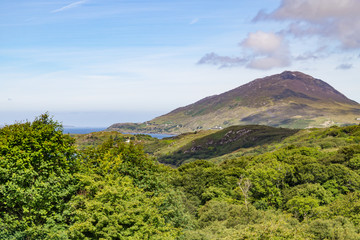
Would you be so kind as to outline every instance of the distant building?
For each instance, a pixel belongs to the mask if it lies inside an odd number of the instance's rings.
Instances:
[[[360,121],[360,118],[356,118],[356,120]]]

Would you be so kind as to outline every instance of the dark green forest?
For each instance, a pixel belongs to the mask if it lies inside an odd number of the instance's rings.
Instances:
[[[261,145],[246,152],[238,151],[219,156],[219,150],[212,159],[202,151],[201,156],[206,155],[206,159],[194,159],[177,167],[160,164],[156,156],[145,153],[147,146],[136,142],[127,143],[121,138],[109,137],[98,145],[79,148],[72,136],[63,133],[62,125],[55,121],[46,113],[31,122],[21,122],[0,128],[0,239],[177,239],[182,240],[229,239],[321,239],[325,240],[360,239],[360,125],[296,131],[282,139],[276,134],[276,142],[266,141],[267,145]]]

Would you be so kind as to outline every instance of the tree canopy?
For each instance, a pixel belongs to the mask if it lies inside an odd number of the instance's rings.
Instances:
[[[43,114],[34,120],[8,125],[0,129],[0,239],[7,239],[197,239],[360,239],[360,146],[360,126],[332,127],[327,129],[302,131],[277,143],[251,151],[233,153],[213,159],[191,161],[175,168],[160,164],[157,159],[145,153],[141,144],[137,140],[127,144],[124,138],[110,137],[98,146],[78,147],[71,136],[63,133],[62,126],[47,114]],[[172,141],[166,140],[157,146],[165,146]]]

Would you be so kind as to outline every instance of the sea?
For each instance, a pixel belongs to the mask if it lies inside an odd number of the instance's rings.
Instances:
[[[63,132],[66,134],[87,134],[93,132],[98,132],[102,131],[106,129],[106,127],[64,127]]]
[[[103,131],[107,128],[105,127],[64,127],[63,132],[66,134],[87,134],[92,132],[96,132]],[[149,134],[143,133],[145,134],[155,138],[161,139],[174,136],[176,135],[164,134]],[[132,133],[127,133],[128,134],[130,134],[137,135]]]

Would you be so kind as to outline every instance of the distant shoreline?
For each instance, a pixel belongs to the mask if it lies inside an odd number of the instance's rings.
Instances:
[[[63,130],[64,133],[67,134],[87,134],[93,132],[98,132],[106,130],[106,127],[64,127]]]
[[[106,127],[64,127],[64,128],[63,132],[66,134],[88,134],[94,132],[98,132],[103,131],[107,129]],[[169,134],[165,134],[147,133],[134,133],[122,132],[123,134],[127,134],[136,135],[141,134],[148,135],[155,138],[162,139],[164,138],[176,136],[177,135]]]

